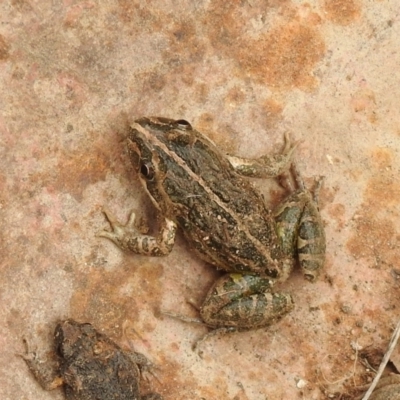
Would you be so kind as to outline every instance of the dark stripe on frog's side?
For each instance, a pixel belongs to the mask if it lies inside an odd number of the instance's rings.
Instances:
[[[261,196],[251,185],[248,181],[239,177],[227,159],[210,142],[208,147],[203,139],[198,141],[196,133],[194,130],[195,139],[191,145],[176,145],[176,142],[165,142],[171,151],[175,152],[178,156],[192,172],[203,180],[214,194],[224,203],[229,203],[229,208],[242,216],[261,211],[257,204],[264,204]],[[255,202],[250,200],[254,198]]]
[[[274,260],[278,258],[280,253],[276,235],[271,223],[271,216],[264,205],[260,194],[254,190],[250,183],[237,176],[230,165],[216,165],[221,157],[216,157],[215,162],[205,161],[212,149],[205,149],[204,144],[194,139],[193,143],[183,145],[176,141],[169,141],[159,132],[154,132],[154,136],[150,138],[154,153],[158,155],[161,173],[165,175],[161,182],[146,182],[148,189],[152,194],[165,216],[177,220],[190,242],[201,237],[208,238],[207,245],[210,251],[203,245],[201,253],[208,262],[213,258],[212,254],[218,248],[218,259],[213,261],[218,267],[231,271],[249,270],[275,277],[280,266]],[[225,184],[229,185],[227,192],[236,194],[232,200],[223,191]],[[166,204],[161,191],[167,192],[172,204]],[[238,256],[242,259],[244,263],[238,263]],[[268,248],[272,248],[274,254],[269,253]],[[187,167],[190,161],[192,168]],[[214,234],[208,237],[210,231]]]

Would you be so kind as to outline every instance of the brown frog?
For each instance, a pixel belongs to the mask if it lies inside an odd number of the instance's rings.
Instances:
[[[299,187],[274,213],[267,207],[263,197],[246,177],[274,177],[285,173],[292,163],[291,158],[296,145],[285,136],[286,144],[282,153],[271,157],[265,156],[252,160],[226,155],[209,139],[193,128],[189,122],[158,117],[142,117],[132,124],[128,138],[128,148],[130,156],[145,190],[163,218],[163,223],[157,236],[142,235],[135,227],[134,212],[125,226],[119,224],[108,212],[106,215],[112,227],[112,232],[104,231],[99,235],[110,239],[123,249],[150,256],[163,256],[168,254],[173,247],[177,225],[181,229],[189,243],[199,256],[217,268],[229,272],[218,280],[209,291],[200,310],[202,320],[211,328],[248,329],[269,325],[294,307],[291,295],[271,291],[274,285],[287,279],[297,258],[306,278],[311,281],[315,280],[324,263],[325,255],[325,236],[316,198],[303,187],[300,177],[295,172],[295,177]]]
[[[163,400],[159,394],[140,395],[139,385],[141,370],[150,366],[149,361],[140,353],[124,351],[106,336],[95,330],[90,323],[79,323],[70,319],[58,323],[55,330],[55,347],[58,357],[56,365],[44,364],[37,359],[34,353],[28,353],[22,356],[35,377],[45,390],[51,390],[64,385],[66,400]]]

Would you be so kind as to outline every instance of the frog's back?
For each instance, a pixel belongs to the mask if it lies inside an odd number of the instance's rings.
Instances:
[[[137,365],[131,360],[130,356],[105,336],[94,331],[94,336],[89,338],[83,336],[74,348],[70,356],[63,360],[60,366],[60,371],[65,383],[65,392],[67,400],[139,400],[139,383],[140,373]]]
[[[158,135],[164,146],[157,151],[160,164],[166,173],[158,182],[146,183],[150,192],[153,185],[159,199],[158,204],[164,215],[177,221],[187,239],[203,258],[220,268],[229,271],[251,271],[276,276],[275,266],[271,264],[271,260],[276,258],[277,254],[271,254],[270,250],[278,252],[276,233],[273,227],[271,214],[265,206],[262,195],[254,188],[250,182],[238,175],[226,157],[212,142],[195,130],[181,134]]]

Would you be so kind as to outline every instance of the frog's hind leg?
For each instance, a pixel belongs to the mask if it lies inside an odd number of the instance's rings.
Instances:
[[[234,273],[223,275],[209,291],[203,304],[200,310],[200,314],[204,322],[209,326],[215,328],[233,328],[242,330],[268,326],[281,317],[293,309],[294,305],[292,298],[287,294],[271,293],[271,289],[275,281],[269,278],[261,277],[253,275],[245,275]]]
[[[305,188],[300,173],[293,163],[292,171],[298,190],[288,197],[277,209],[274,213],[278,237],[280,238],[282,251],[287,258],[293,258],[297,256],[303,273],[308,280],[313,281],[316,279],[325,262],[325,254],[326,246],[324,229],[319,210],[318,203],[318,198],[319,192],[324,178],[318,178],[314,189],[312,193]]]
[[[297,238],[297,249],[300,266],[306,279],[313,281],[317,278],[325,262],[326,241],[323,222],[319,211],[318,202],[318,194],[324,178],[320,178],[317,182],[312,195],[307,191],[303,192],[308,196],[309,200],[305,202],[303,212],[300,220]]]

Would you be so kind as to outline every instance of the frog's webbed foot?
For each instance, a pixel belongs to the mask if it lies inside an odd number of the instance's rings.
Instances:
[[[112,231],[102,230],[97,236],[106,238],[112,241],[123,250],[131,251],[137,254],[156,256],[163,256],[170,253],[174,244],[176,231],[177,228],[176,223],[168,219],[165,219],[161,227],[160,234],[155,237],[142,234],[135,228],[135,214],[133,211],[130,215],[127,223],[123,225],[116,220],[109,211],[102,210],[110,224]]]
[[[292,157],[295,150],[301,141],[292,142],[287,131],[284,136],[285,140],[285,145],[283,150],[280,154],[272,155],[266,155],[262,156],[257,159],[249,159],[227,155],[227,157],[234,168],[240,175],[259,178],[269,178],[278,176],[285,172],[289,168],[292,161]]]
[[[58,366],[56,362],[44,362],[37,358],[36,352],[30,351],[28,342],[24,337],[23,341],[26,349],[25,353],[21,353],[17,354],[19,356],[25,361],[29,369],[44,390],[48,390],[49,391],[57,388],[63,385],[64,381],[62,377],[57,373]]]

